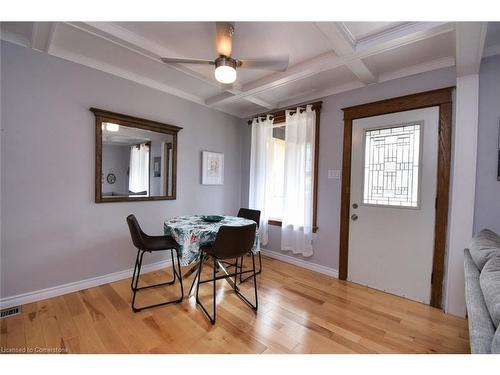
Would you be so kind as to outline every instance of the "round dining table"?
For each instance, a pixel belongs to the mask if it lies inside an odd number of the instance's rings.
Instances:
[[[203,215],[195,215],[193,216],[182,216],[170,218],[164,222],[164,233],[173,237],[180,246],[179,250],[179,254],[181,265],[185,266],[197,261],[200,253],[200,247],[214,241],[221,226],[242,226],[256,223],[254,221],[239,217],[231,216],[224,216],[224,219],[218,222],[211,222],[203,220]],[[260,243],[258,229],[255,235],[255,239],[252,251],[256,254],[260,249]]]

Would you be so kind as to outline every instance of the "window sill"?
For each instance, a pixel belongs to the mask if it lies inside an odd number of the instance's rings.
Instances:
[[[278,226],[278,227],[282,227],[282,223],[281,220],[271,219],[269,219],[268,222],[269,225]],[[317,232],[318,228],[317,226],[316,226],[312,228],[312,232],[315,233]]]
[[[269,219],[268,222],[269,225],[277,226],[281,227],[282,225],[282,224],[281,220]]]

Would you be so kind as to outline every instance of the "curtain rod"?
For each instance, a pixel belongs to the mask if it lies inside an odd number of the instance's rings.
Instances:
[[[287,108],[276,109],[270,112],[265,113],[254,116],[250,119],[247,121],[248,125],[251,125],[253,119],[255,118],[266,117],[269,115],[273,116],[276,120],[276,118],[284,117],[285,115],[285,111],[290,110],[294,110],[298,107],[305,107],[309,105],[311,105],[314,110],[320,111],[322,106],[322,101],[316,101],[318,102],[313,102],[309,103],[299,104],[293,106],[285,107]]]

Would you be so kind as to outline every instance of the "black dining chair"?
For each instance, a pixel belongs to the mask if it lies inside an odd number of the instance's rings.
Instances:
[[[135,313],[145,309],[176,303],[180,303],[183,299],[184,295],[183,291],[182,276],[179,257],[179,244],[170,236],[149,236],[143,232],[135,216],[132,214],[126,218],[134,246],[138,249],[131,285],[131,288],[133,292],[132,309]],[[170,249],[173,273],[173,280],[166,282],[148,286],[138,287],[143,257],[146,252],[151,253]],[[139,307],[135,307],[135,300],[137,291],[145,289],[167,285],[171,285],[175,284],[176,278],[179,279],[181,295],[179,299],[164,302],[147,306]],[[178,270],[175,266],[175,259],[177,259]],[[174,258],[174,250],[176,254]]]
[[[199,266],[197,274],[196,297],[196,303],[199,304],[203,311],[209,319],[211,324],[215,324],[216,318],[216,280],[234,277],[233,283],[233,289],[238,296],[256,312],[258,308],[257,288],[255,264],[255,257],[251,250],[255,241],[256,223],[244,226],[220,226],[215,242],[200,247],[200,257]],[[254,284],[255,304],[252,304],[246,297],[242,295],[237,285],[237,277],[243,273],[252,273]],[[213,282],[213,316],[210,315],[199,299],[199,285],[208,282]],[[234,274],[226,273],[217,277],[217,265],[220,260],[235,259],[235,270]],[[203,264],[203,260],[205,256],[213,260],[213,277],[202,281],[201,279]],[[253,269],[249,271],[244,271],[237,265],[240,259],[250,251],[252,255],[252,259]]]
[[[257,226],[259,229],[261,212],[260,210],[249,209],[247,208],[240,208],[240,209],[237,215],[238,217],[247,219],[256,222]],[[262,265],[261,252],[259,251],[258,253],[259,267],[257,272],[256,273],[257,275],[261,273],[262,269]],[[244,282],[252,276],[246,276],[248,277],[242,280],[240,276],[240,282]],[[243,267],[243,260],[241,264]]]

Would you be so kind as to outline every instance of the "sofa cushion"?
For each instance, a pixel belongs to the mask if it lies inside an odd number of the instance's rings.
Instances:
[[[484,229],[474,236],[470,244],[469,248],[471,256],[479,270],[481,271],[484,266],[489,259],[497,253],[500,253],[500,238],[497,234],[492,231],[487,229]]]
[[[492,341],[491,352],[493,354],[500,354],[500,326],[499,326],[496,331],[496,332]]]
[[[469,250],[465,248],[464,253],[465,281],[465,293],[468,317],[469,333],[471,353],[476,354],[487,354],[491,352],[492,342],[495,332],[495,328],[492,321],[487,307],[485,303],[479,280],[480,274],[478,269],[470,254]]]
[[[480,284],[484,299],[490,315],[495,327],[498,327],[500,322],[500,252],[486,262],[480,274]]]

